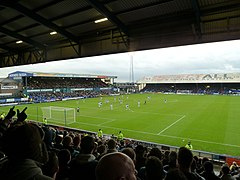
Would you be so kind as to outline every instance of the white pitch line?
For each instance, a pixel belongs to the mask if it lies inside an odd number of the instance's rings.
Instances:
[[[111,129],[122,130],[132,132],[144,134],[157,135],[155,133],[151,133],[142,131],[130,130],[131,129],[120,128],[108,126],[101,126],[102,127]],[[95,124],[80,122],[76,122],[74,123],[81,124],[92,126],[100,126],[99,124]]]
[[[98,124],[96,125],[101,126],[105,124],[115,121],[115,119],[112,120]]]
[[[109,118],[105,118],[93,116],[87,116],[83,115],[79,115],[77,116],[86,117],[98,119],[109,120],[117,120],[115,119]]]
[[[104,123],[96,124],[99,125],[100,127],[101,125],[106,124],[117,120],[116,119],[112,119],[112,118],[101,118],[101,117],[95,117],[95,116],[84,116],[84,115],[77,115],[77,116],[81,116],[81,117],[89,117],[89,118],[95,118],[96,119],[110,120],[106,122],[103,122]],[[37,117],[37,115],[31,115],[31,114],[28,115],[35,116]],[[68,123],[68,124],[72,124],[72,123]],[[74,122],[73,122],[74,123]]]
[[[186,117],[185,115],[183,116],[177,120],[173,123],[168,126],[157,134],[158,135],[159,135],[168,129],[181,120]]]
[[[140,113],[151,114],[159,115],[172,116],[185,116],[183,115],[177,114],[173,114],[159,113],[149,112],[143,111],[139,111],[136,113]]]
[[[100,127],[106,128],[118,130],[125,131],[133,132],[135,133],[146,134],[150,135],[166,137],[171,138],[183,140],[181,139],[188,139],[192,141],[193,143],[193,141],[197,142],[201,142],[209,144],[213,144],[218,145],[227,146],[240,148],[240,146],[238,145],[227,144],[214,142],[202,140],[197,139],[193,139],[189,138],[176,136],[164,135],[160,135],[153,133],[141,131],[132,130],[124,128],[119,128],[108,126],[102,126]],[[97,127],[95,126],[99,127],[99,125],[87,123],[80,122],[76,122],[74,123],[81,124]]]

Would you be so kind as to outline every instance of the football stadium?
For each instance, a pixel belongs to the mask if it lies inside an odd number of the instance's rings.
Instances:
[[[170,75],[149,77],[145,77],[138,82],[139,91],[131,94],[131,86],[128,87],[129,93],[122,91],[112,83],[116,77],[106,76],[86,76],[75,74],[32,73],[26,72],[14,72],[8,75],[10,79],[2,80],[1,85],[2,89],[13,89],[19,87],[24,89],[20,92],[24,98],[4,99],[1,100],[1,113],[7,113],[10,105],[15,106],[19,109],[23,109],[27,106],[28,120],[33,120],[42,123],[45,118],[48,124],[60,125],[61,126],[95,132],[100,128],[108,135],[117,134],[120,130],[124,132],[124,137],[159,144],[166,146],[181,146],[185,145],[190,141],[194,146],[194,150],[203,151],[219,154],[233,156],[239,156],[239,146],[234,139],[238,137],[238,110],[240,106],[239,100],[240,86],[239,80],[240,74],[236,73],[230,74],[206,74]],[[19,79],[20,76],[21,81],[14,81],[14,79]]]
[[[9,72],[6,76],[0,78],[0,179],[45,179],[68,180],[82,179],[91,180],[109,180],[113,179],[146,180],[160,179],[164,180],[187,179],[240,179],[240,135],[239,131],[240,103],[240,74],[237,61],[232,55],[235,47],[223,54],[220,45],[215,45],[226,64],[221,64],[221,60],[212,52],[202,49],[198,52],[190,52],[190,45],[203,45],[223,41],[240,40],[240,1],[214,0],[207,1],[201,0],[133,0],[129,1],[119,0],[53,0],[33,1],[15,0],[11,2],[0,0],[0,75]],[[143,71],[134,67],[133,59],[137,53],[147,50],[164,49],[171,51],[173,47],[189,47],[189,58],[196,58],[198,68],[184,62],[173,63],[174,58],[181,62],[183,50],[173,51],[168,60],[175,71],[168,69],[163,62],[164,55],[142,56],[147,62],[139,66]],[[108,62],[102,65],[91,63],[86,66],[74,64],[72,60],[85,58],[89,61],[103,55]],[[63,62],[58,72],[45,70],[54,68],[54,62]],[[216,68],[207,73],[206,62]],[[119,74],[129,78],[126,82],[119,81]],[[32,65],[32,71],[25,70],[33,64],[38,66],[37,72]],[[96,72],[88,73],[91,66],[96,68]],[[130,59],[130,68],[126,57],[121,54],[127,54]],[[122,58],[120,63],[115,62],[117,55]],[[109,74],[104,71],[106,65],[111,70]],[[152,62],[158,59],[157,65]],[[71,67],[68,71],[68,61]],[[123,72],[123,67],[128,70]]]

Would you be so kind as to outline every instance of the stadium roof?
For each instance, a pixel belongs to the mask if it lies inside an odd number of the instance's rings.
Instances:
[[[25,77],[53,77],[58,78],[56,77],[67,78],[98,78],[102,79],[113,78],[117,78],[117,76],[112,76],[98,75],[76,74],[56,73],[52,73],[36,72],[31,72],[15,71],[17,72],[13,72],[8,75],[8,77],[12,78]]]
[[[149,77],[145,77],[137,82],[140,83],[183,83],[240,83],[240,73],[214,73],[210,74],[187,74],[169,75],[162,75]]]
[[[7,83],[16,82],[14,80],[7,78],[0,78],[0,84],[3,83]]]
[[[50,61],[99,55],[166,47],[219,41],[240,39],[240,0],[134,0],[0,0],[0,68],[4,67],[45,62]],[[109,20],[98,23],[93,22],[106,17]]]

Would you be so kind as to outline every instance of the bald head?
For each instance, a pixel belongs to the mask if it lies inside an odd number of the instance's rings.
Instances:
[[[136,180],[134,163],[133,162],[131,158],[124,154],[119,152],[113,152],[115,153],[111,153],[107,154],[101,158],[96,168],[96,174],[97,180]]]

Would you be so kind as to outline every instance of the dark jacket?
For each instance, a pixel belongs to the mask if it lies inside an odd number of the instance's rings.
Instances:
[[[53,179],[49,177],[42,174],[42,171],[40,167],[38,166],[36,161],[30,159],[26,159],[24,160],[11,162],[7,162],[1,170],[0,175],[1,179],[8,180],[51,180]]]

